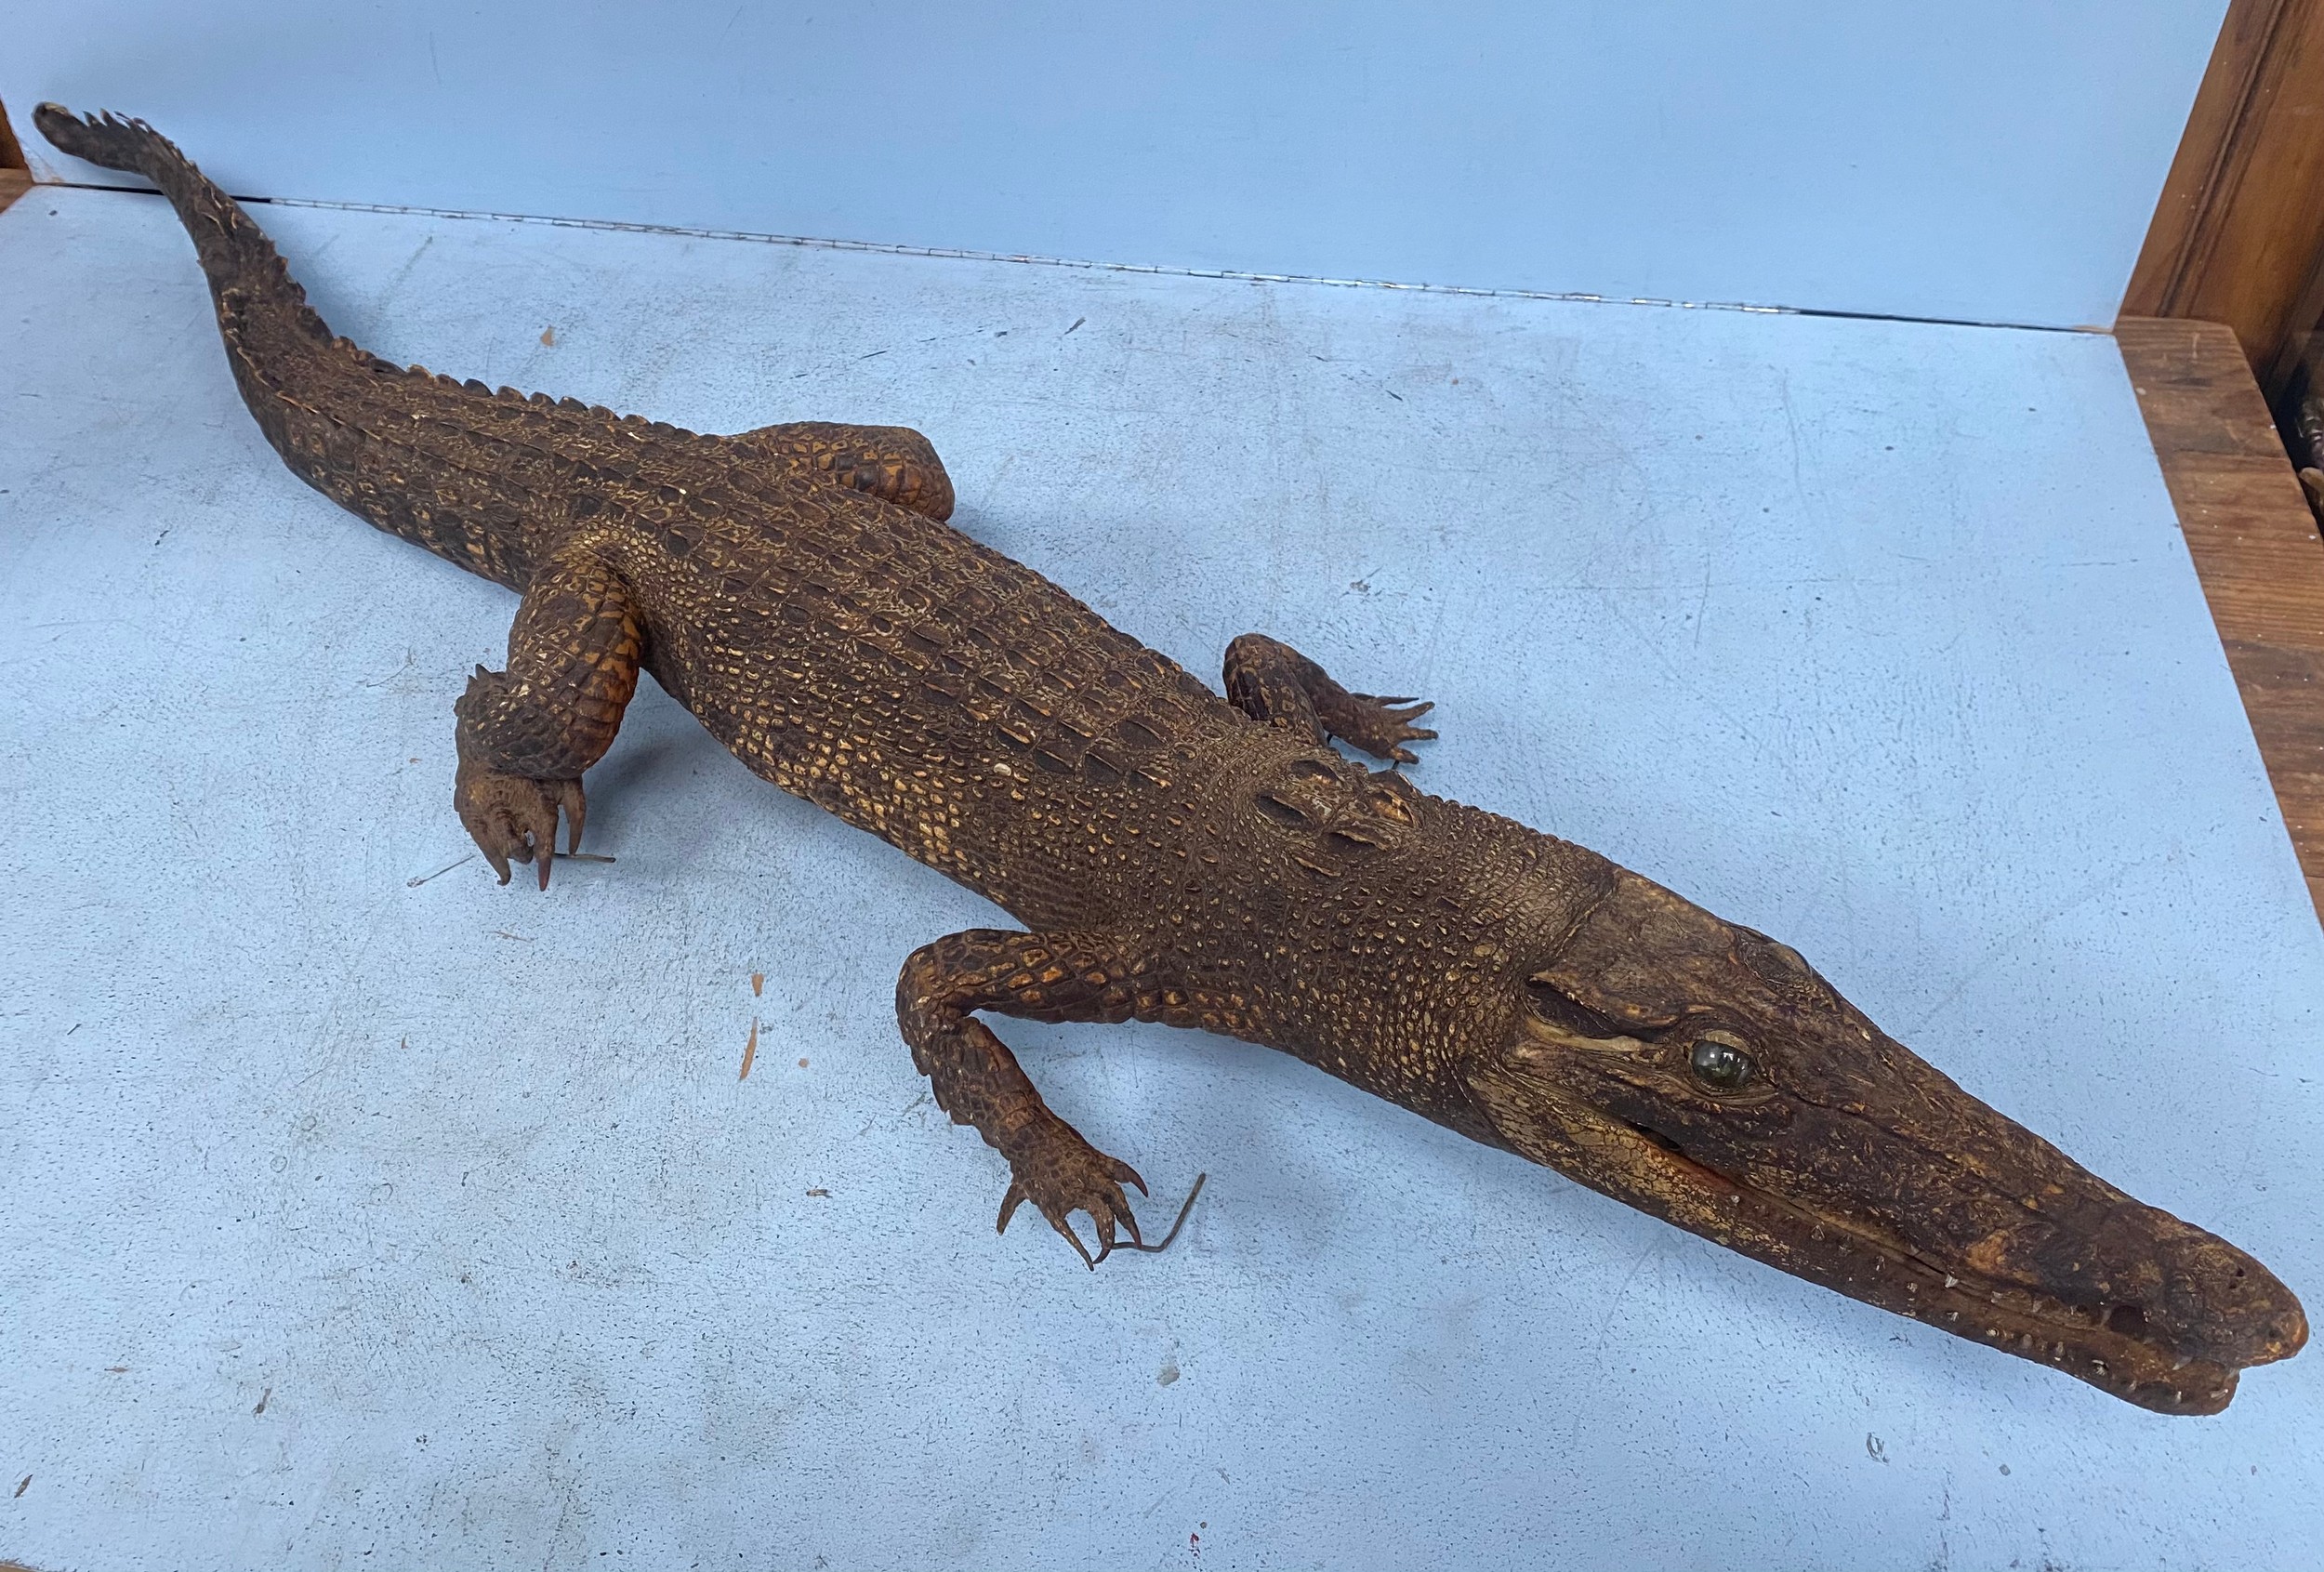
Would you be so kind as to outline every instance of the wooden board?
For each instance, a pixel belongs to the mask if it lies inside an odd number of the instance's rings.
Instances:
[[[2228,12],[2123,303],[2122,316],[2213,320],[2231,326],[2251,365],[2276,389],[2288,370],[2286,344],[2315,323],[2319,259],[2324,254],[2324,0],[2235,0]]]
[[[2324,912],[2324,546],[2234,331],[2217,323],[2126,317],[2116,334],[2187,542],[2313,896]]]
[[[0,104],[0,171],[23,171],[28,169],[28,164],[7,111],[5,104]],[[0,206],[5,206],[5,200],[0,198]]]

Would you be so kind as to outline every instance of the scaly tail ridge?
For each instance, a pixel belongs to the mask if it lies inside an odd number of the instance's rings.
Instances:
[[[152,181],[171,203],[194,244],[218,306],[220,323],[230,338],[267,339],[278,334],[286,338],[331,342],[331,332],[310,307],[271,241],[236,204],[198,170],[175,145],[141,120],[118,118],[111,113],[84,117],[50,101],[33,110],[34,125],[59,151],[108,168],[139,174]]]
[[[193,244],[215,301],[217,319],[235,382],[262,432],[294,474],[372,523],[497,582],[521,587],[529,571],[520,485],[487,460],[467,418],[477,401],[469,388],[385,362],[330,334],[261,228],[169,141],[142,121],[111,115],[79,116],[51,102],[33,111],[36,127],[60,151],[97,164],[145,177],[169,200]],[[376,390],[393,385],[392,408],[381,405]],[[376,484],[371,472],[392,475],[395,484]]]

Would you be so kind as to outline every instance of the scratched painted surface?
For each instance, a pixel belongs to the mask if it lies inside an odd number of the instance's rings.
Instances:
[[[651,688],[590,788],[595,864],[563,865],[549,896],[492,883],[450,811],[451,699],[504,639],[512,600],[343,516],[284,473],[234,400],[185,241],[150,199],[40,192],[0,219],[0,936],[11,973],[0,1015],[0,1552],[46,1567],[782,1566],[2314,1567],[2324,1354],[2254,1372],[2224,1418],[2172,1420],[1754,1266],[1259,1050],[1163,1029],[1006,1028],[1059,1109],[1174,1198],[1200,1169],[1212,1182],[1175,1250],[1085,1273],[1037,1226],[993,1237],[998,1161],[931,1109],[891,1024],[891,979],[912,946],[991,916],[972,896],[750,778]],[[2242,1243],[2324,1305],[2323,937],[2319,937],[2110,343],[2074,336],[1203,283],[484,223],[267,211],[330,319],[385,353],[721,429],[789,417],[910,421],[931,434],[959,483],[963,524],[1202,671],[1246,628],[1288,636],[1351,682],[1441,701],[1421,780],[1586,842],[1802,949],[1905,1041],[2116,1182]]]
[[[1962,0],[1910,7],[1822,0],[1182,0],[1165,7],[1027,0],[536,0],[327,6],[295,0],[12,0],[0,94],[22,116],[42,98],[147,115],[233,192],[686,225],[1141,263],[2063,324],[2113,320],[2225,8],[2225,0]],[[19,120],[30,155],[73,178],[125,179],[56,155]]]

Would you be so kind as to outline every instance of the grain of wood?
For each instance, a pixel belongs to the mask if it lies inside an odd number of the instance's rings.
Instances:
[[[2324,914],[2324,546],[2234,330],[2217,323],[2126,317],[2115,332],[2196,567],[2312,895]]]
[[[0,104],[0,170],[28,171],[28,163],[4,104]],[[6,206],[6,199],[0,199],[0,207]]]
[[[2123,316],[2217,320],[2232,327],[2251,364],[2276,390],[2290,369],[2285,346],[2315,321],[2311,293],[2324,255],[2324,0],[2233,0],[2203,81],[2124,301]]]
[[[21,169],[0,168],[0,211],[4,211],[19,198],[29,191],[33,183],[29,172]]]

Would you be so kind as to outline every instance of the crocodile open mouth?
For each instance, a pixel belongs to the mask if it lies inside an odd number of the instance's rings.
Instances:
[[[1598,1124],[1606,1139],[1631,1146],[1634,1165],[1651,1165],[1658,1180],[1652,1192],[1671,1204],[1659,1215],[1721,1244],[1842,1293],[2014,1354],[2048,1364],[2139,1407],[2164,1414],[2216,1414],[2233,1399],[2238,1368],[2177,1350],[2150,1328],[2145,1306],[2131,1303],[2078,1304],[1987,1276],[1960,1262],[1940,1261],[1869,1216],[1837,1217],[1730,1177],[1697,1160],[1664,1132],[1568,1103],[1561,1111],[1569,1120]],[[1639,1205],[1636,1195],[1610,1192]]]

